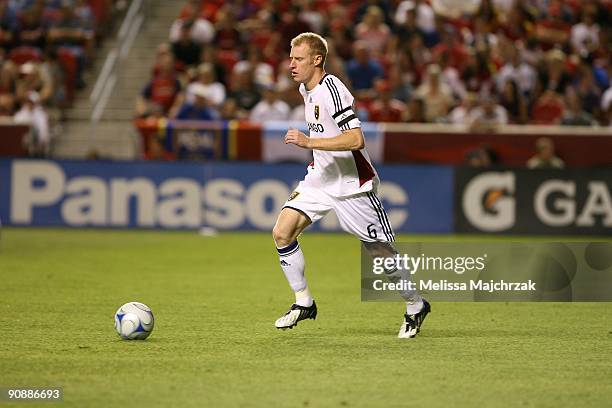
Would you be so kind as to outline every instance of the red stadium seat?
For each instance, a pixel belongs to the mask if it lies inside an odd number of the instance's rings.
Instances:
[[[42,53],[38,48],[30,46],[20,46],[15,48],[11,51],[9,55],[9,59],[15,63],[20,65],[32,61],[40,61],[42,58]]]
[[[216,50],[216,56],[220,64],[222,64],[225,68],[227,73],[231,72],[235,64],[240,60],[240,54],[236,51],[220,50]]]
[[[66,98],[69,103],[74,99],[75,89],[76,89],[77,69],[77,60],[75,56],[69,49],[62,47],[58,48],[58,58],[59,62],[64,70],[65,74],[65,79],[64,83],[66,94]]]
[[[89,0],[88,2],[94,16],[94,18],[98,27],[103,23],[108,20],[112,7],[112,1],[106,0]]]

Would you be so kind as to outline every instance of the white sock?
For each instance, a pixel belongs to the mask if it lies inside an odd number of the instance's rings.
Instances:
[[[422,296],[415,290],[403,289],[398,291],[401,297],[406,301],[408,314],[414,314],[419,312],[423,306]],[[410,282],[410,276],[409,272],[405,269],[394,269],[392,270],[385,271],[385,275],[390,282],[398,284],[404,282]]]
[[[422,298],[421,297],[418,301],[408,302],[406,302],[406,313],[409,315],[413,315],[419,313],[422,309],[424,305]]]
[[[305,261],[303,253],[297,241],[297,240],[287,246],[281,248],[277,248],[279,255],[280,263],[287,280],[289,284],[296,296],[296,304],[307,307],[311,306],[313,302],[304,273],[305,269]]]

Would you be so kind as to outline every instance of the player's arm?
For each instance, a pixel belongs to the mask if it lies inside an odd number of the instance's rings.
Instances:
[[[353,129],[343,130],[341,134],[331,138],[310,138],[303,133],[296,129],[289,129],[285,136],[285,144],[294,144],[300,147],[313,150],[340,151],[359,150],[364,148],[365,144],[365,139],[360,127],[352,128]]]

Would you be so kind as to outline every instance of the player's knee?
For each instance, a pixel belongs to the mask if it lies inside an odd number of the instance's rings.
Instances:
[[[294,239],[293,234],[287,229],[276,225],[273,229],[272,233],[276,246],[280,248],[284,247],[292,243]]]

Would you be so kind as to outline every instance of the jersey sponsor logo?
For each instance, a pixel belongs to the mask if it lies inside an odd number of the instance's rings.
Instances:
[[[319,120],[320,114],[320,110],[319,105],[315,105],[314,108],[314,115],[316,120]]]
[[[288,201],[290,201],[296,198],[300,193],[297,191],[293,191],[290,196],[289,195]]]
[[[316,123],[312,123],[308,122],[307,125],[308,125],[308,129],[312,131],[322,133],[324,132],[324,128],[323,125]]]

